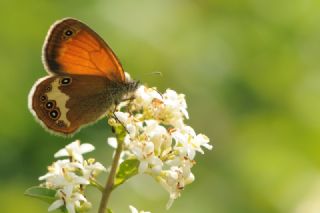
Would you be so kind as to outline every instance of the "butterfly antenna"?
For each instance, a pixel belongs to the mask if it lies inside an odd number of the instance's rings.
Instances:
[[[156,71],[150,73],[146,73],[146,75],[155,75],[163,77],[161,76],[163,76],[162,72]]]
[[[153,71],[155,72],[147,73],[145,74],[148,75],[156,75],[162,77],[163,76],[162,72],[158,71]],[[156,91],[162,98],[163,100],[163,97],[161,93],[156,89],[154,88],[150,88]]]
[[[162,94],[156,89],[154,88],[150,88],[152,89],[158,93],[161,97],[163,99],[164,99]]]

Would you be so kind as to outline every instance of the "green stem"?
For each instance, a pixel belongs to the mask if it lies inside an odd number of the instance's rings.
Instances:
[[[119,163],[121,153],[123,149],[123,133],[121,132],[117,132],[116,130],[117,134],[117,138],[118,144],[113,160],[109,176],[105,186],[102,193],[102,197],[100,203],[100,205],[98,213],[106,213],[106,212],[108,201],[114,186],[114,181],[116,173]]]
[[[90,179],[90,184],[95,187],[100,191],[103,192],[104,191],[104,187],[97,181],[94,179]]]

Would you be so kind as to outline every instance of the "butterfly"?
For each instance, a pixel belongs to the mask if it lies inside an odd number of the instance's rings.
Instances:
[[[82,127],[92,123],[103,117],[106,113],[114,104],[118,104],[125,96],[135,91],[139,85],[138,81],[126,80],[123,68],[116,56],[104,40],[88,26],[80,21],[72,18],[65,18],[54,23],[49,30],[43,46],[42,59],[45,68],[49,75],[42,78],[35,82],[29,94],[28,105],[31,112],[44,128],[50,132],[65,136],[72,135]]]

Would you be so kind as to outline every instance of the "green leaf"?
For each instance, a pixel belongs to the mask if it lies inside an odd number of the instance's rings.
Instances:
[[[108,208],[106,211],[106,213],[113,213],[113,211],[112,210]]]
[[[115,188],[122,184],[127,180],[138,173],[138,171],[139,161],[136,159],[129,159],[124,161],[120,164],[115,177],[114,187],[112,188]]]
[[[24,194],[27,196],[33,197],[39,199],[48,203],[51,203],[56,200],[56,198],[55,196],[57,191],[53,189],[49,189],[44,187],[35,186],[26,190]]]

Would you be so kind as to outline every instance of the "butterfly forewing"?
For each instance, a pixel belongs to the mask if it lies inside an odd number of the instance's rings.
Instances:
[[[123,69],[118,59],[111,49],[104,41],[101,37],[86,25],[78,20],[68,18],[57,22],[52,26],[48,33],[43,49],[43,60],[48,72],[56,74],[73,74],[94,75],[106,77],[114,81],[123,82],[125,78]]]

